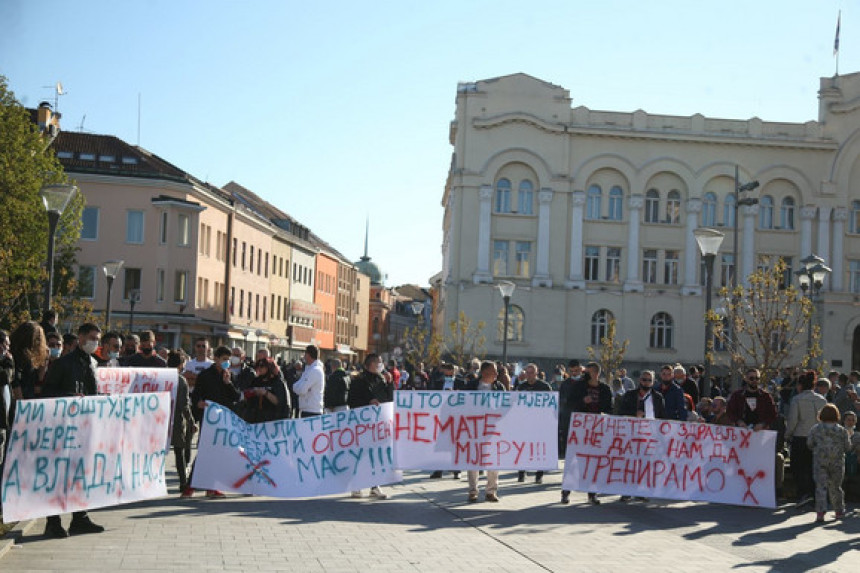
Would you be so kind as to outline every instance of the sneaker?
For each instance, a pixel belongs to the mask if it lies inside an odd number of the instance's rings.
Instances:
[[[561,503],[564,504],[569,504],[570,500],[570,491],[566,490],[562,490],[561,497]]]
[[[372,487],[369,496],[374,499],[380,500],[384,500],[388,498],[388,495],[382,491],[379,487]]]
[[[525,480],[525,472],[518,472],[518,476],[517,480],[519,483],[523,483]]]
[[[431,479],[437,479],[442,478],[442,471],[435,471],[431,473],[430,478]]]
[[[478,500],[478,495],[475,491],[475,493],[469,493],[468,498],[468,502],[471,503],[476,503]]]
[[[536,475],[535,482],[537,484],[542,484],[543,482],[543,477],[542,475],[538,475],[537,477]]]
[[[846,512],[842,511],[839,511],[835,512],[835,518],[838,519],[842,519],[846,517]]]
[[[206,495],[207,499],[222,499],[226,498],[226,495],[222,492],[218,490],[207,490]]]
[[[59,518],[55,519],[48,518],[45,530],[44,535],[49,538],[65,538],[69,536],[68,532],[63,528]]]
[[[454,471],[453,474],[453,479],[459,479],[460,475],[460,472],[458,471]]]
[[[824,515],[825,517],[825,512],[817,512],[817,516],[815,522],[818,523],[823,523],[825,522]]]
[[[499,502],[500,498],[495,494],[491,493],[489,493],[485,495],[485,500],[489,502]]]
[[[363,494],[361,490],[351,491],[351,497],[357,499],[362,498],[363,496]]]
[[[597,498],[597,494],[593,493],[589,493],[588,496],[588,502],[593,505],[600,505],[601,501]]]
[[[180,498],[191,498],[193,495],[195,490],[191,487],[187,487],[182,490],[182,491],[180,495]]]
[[[96,524],[91,521],[89,517],[84,517],[80,519],[73,519],[70,525],[68,533],[71,535],[87,534],[94,533],[100,533],[104,531],[104,527]]]

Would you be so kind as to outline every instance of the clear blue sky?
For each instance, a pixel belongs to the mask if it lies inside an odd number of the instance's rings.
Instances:
[[[0,4],[0,69],[21,102],[31,107],[52,96],[51,86],[60,80],[68,94],[59,99],[64,127],[117,136],[133,144],[138,142],[138,93],[142,99],[140,144],[194,175],[221,186],[233,179],[294,216],[353,261],[363,253],[366,215],[370,215],[370,255],[389,275],[388,285],[426,282],[441,267],[441,199],[452,149],[447,140],[457,84],[521,71],[570,89],[574,104],[596,109],[737,118],[800,122],[817,119],[818,78],[834,74],[833,44],[838,10],[842,9],[840,73],[860,72],[860,12],[854,3],[836,0],[611,1],[486,1],[378,2],[171,0],[128,1],[2,0]]]

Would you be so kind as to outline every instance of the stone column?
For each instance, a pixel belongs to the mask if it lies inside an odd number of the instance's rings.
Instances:
[[[843,270],[844,266],[844,256],[843,243],[845,238],[844,233],[844,226],[849,216],[849,210],[845,207],[838,207],[833,209],[832,242],[833,250],[831,260],[827,265],[831,267],[832,272],[829,278],[830,284],[830,290],[834,292],[840,292],[844,290],[844,283],[843,285],[844,274]]]
[[[832,208],[828,206],[820,206],[818,214],[818,241],[816,254],[824,259],[827,266],[831,266],[830,253],[830,217]]]
[[[478,224],[478,234],[477,257],[476,271],[473,276],[473,284],[492,282],[492,276],[489,269],[490,259],[491,206],[493,193],[493,187],[490,185],[482,185],[479,191],[480,200]]]
[[[585,192],[581,191],[575,191],[572,195],[570,250],[570,273],[568,279],[565,284],[566,288],[574,288],[581,289],[585,288],[585,283],[583,273],[583,230],[584,208],[586,200]]]
[[[759,210],[759,204],[753,205],[745,205],[741,207],[743,222],[743,247],[741,255],[741,261],[742,261],[738,284],[742,284],[745,288],[749,286],[748,277],[753,273],[755,262],[754,256],[755,250],[755,228],[757,217]]]
[[[702,201],[697,198],[693,198],[686,201],[686,222],[684,246],[684,285],[680,292],[685,295],[701,295],[702,290],[696,279],[696,271],[698,256],[698,246],[693,232],[698,227],[699,215],[702,209]]]
[[[800,209],[801,223],[801,242],[800,259],[804,258],[813,253],[812,242],[812,222],[817,212],[817,206],[813,205],[805,205]]]
[[[550,211],[553,194],[553,190],[549,188],[542,188],[538,195],[539,202],[538,223],[538,237],[536,267],[536,272],[532,281],[532,286],[552,287],[552,282],[549,272],[550,225]]]
[[[641,251],[640,246],[640,237],[641,213],[644,203],[644,196],[641,194],[634,194],[629,198],[628,205],[629,212],[628,219],[627,269],[627,276],[622,289],[626,292],[641,292],[645,289],[639,276]]]

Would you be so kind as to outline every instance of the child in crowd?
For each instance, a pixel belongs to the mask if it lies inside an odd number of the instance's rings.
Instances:
[[[847,429],[839,424],[840,416],[838,408],[832,404],[826,404],[819,413],[819,422],[811,429],[807,438],[807,445],[813,453],[814,480],[816,484],[815,501],[817,516],[816,522],[823,523],[827,506],[828,494],[837,519],[843,518],[845,511],[844,496],[842,485],[845,472],[845,454],[852,450],[851,440]]]

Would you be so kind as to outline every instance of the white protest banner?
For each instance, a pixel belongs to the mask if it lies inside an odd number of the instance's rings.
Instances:
[[[399,469],[451,469],[552,470],[558,467],[557,416],[558,394],[553,392],[459,391],[395,391],[395,420],[394,425],[396,462]]]
[[[247,424],[227,408],[211,402],[205,410],[193,475],[192,487],[286,498],[308,497],[341,493],[402,481],[402,474],[394,468],[392,431],[393,419],[393,404],[387,403],[307,418],[282,420],[256,424]]]
[[[709,424],[573,413],[571,421],[562,487],[569,490],[686,500],[694,500],[772,508],[776,506],[774,477],[776,432],[770,431],[753,431],[744,428]]]
[[[7,457],[2,482],[2,499],[3,519],[7,522],[128,503],[166,495],[165,468],[165,445],[171,400],[167,392],[114,396],[92,396],[18,401],[14,423],[9,433]]]
[[[102,394],[110,394],[160,392],[166,391],[171,393],[171,397],[175,402],[178,371],[174,368],[123,368],[101,367],[96,369],[97,393]]]

